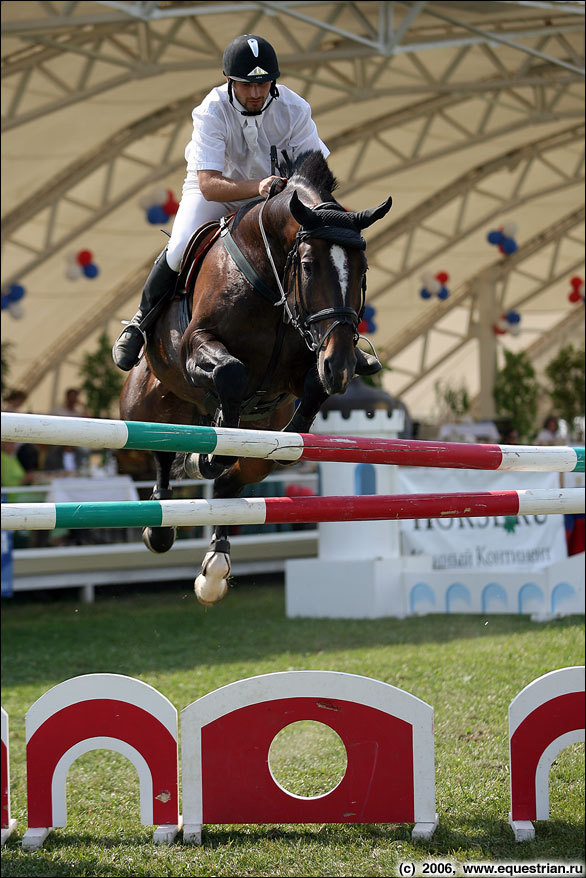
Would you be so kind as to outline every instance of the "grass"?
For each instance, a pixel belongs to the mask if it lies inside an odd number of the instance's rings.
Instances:
[[[572,745],[557,758],[550,775],[551,820],[538,823],[535,843],[516,845],[507,820],[509,801],[507,707],[523,686],[548,670],[584,663],[584,619],[577,616],[540,624],[518,616],[432,616],[402,620],[292,620],[285,618],[283,586],[264,583],[239,585],[217,608],[205,609],[180,585],[160,592],[100,596],[93,606],[72,599],[27,597],[2,602],[3,705],[10,719],[12,817],[18,821],[18,831],[3,848],[2,867],[5,876],[319,876],[397,875],[400,861],[448,860],[455,864],[474,862],[584,862],[584,796],[583,745]],[[67,783],[68,827],[53,831],[40,852],[24,853],[19,843],[26,826],[24,715],[33,702],[56,683],[79,674],[101,672],[128,674],[152,684],[180,710],[202,695],[222,685],[253,675],[292,669],[338,670],[368,676],[402,687],[435,708],[436,801],[440,824],[431,842],[412,844],[409,825],[205,825],[202,848],[152,845],[152,829],[139,824],[138,779],[133,767],[119,755],[104,750],[83,755],[71,767]],[[303,723],[272,746],[271,765],[282,785],[301,796],[329,790],[339,777],[341,761],[339,739],[320,735],[324,727]]]

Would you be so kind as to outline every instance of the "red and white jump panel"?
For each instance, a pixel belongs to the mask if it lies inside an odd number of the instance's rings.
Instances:
[[[430,839],[436,827],[433,708],[413,695],[388,684],[358,675],[325,671],[302,671],[267,674],[232,683],[198,699],[181,712],[184,842],[201,843],[202,823],[376,823],[415,822],[412,838]],[[268,752],[274,738],[287,724],[310,719],[327,725],[339,735],[347,751],[347,767],[342,781],[328,794],[309,798],[293,795],[276,782],[270,770]]]
[[[143,825],[159,824],[153,836],[155,843],[172,841],[181,827],[178,805],[178,754],[177,711],[170,701],[150,685],[136,679],[116,674],[90,674],[73,678],[55,686],[36,701],[25,717],[28,803],[28,829],[23,838],[22,847],[29,850],[39,849],[53,827],[67,826],[66,780],[69,767],[81,754],[97,749],[113,750],[128,758],[137,770],[140,789],[140,816]]]
[[[575,666],[556,670],[539,677],[527,686],[514,698],[509,707],[509,727],[511,806],[509,821],[517,841],[531,840],[536,836],[532,820],[549,820],[549,772],[554,759],[564,749],[571,744],[585,741],[585,666]]]
[[[13,833],[16,828],[16,820],[11,818],[10,799],[10,775],[9,752],[9,728],[8,715],[4,709],[0,707],[1,715],[1,844],[4,845],[9,836]]]

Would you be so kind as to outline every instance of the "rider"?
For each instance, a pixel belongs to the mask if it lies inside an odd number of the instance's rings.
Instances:
[[[231,41],[223,53],[223,72],[227,81],[223,86],[214,88],[192,114],[194,125],[192,138],[185,151],[187,171],[180,203],[167,247],[157,258],[144,287],[139,309],[115,342],[112,351],[114,361],[119,368],[128,372],[139,360],[140,352],[168,294],[174,289],[184,251],[193,232],[204,223],[235,212],[242,204],[269,194],[272,183],[276,192],[282,191],[287,179],[271,173],[271,146],[291,161],[305,151],[320,149],[326,159],[330,152],[320,139],[307,102],[286,86],[275,86],[280,73],[276,54],[271,44],[260,36],[245,33]],[[382,367],[376,358],[356,349],[356,374],[372,374]]]

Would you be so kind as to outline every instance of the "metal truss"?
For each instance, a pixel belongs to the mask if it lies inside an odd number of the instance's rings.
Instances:
[[[498,260],[455,289],[449,300],[432,306],[389,344],[379,349],[379,355],[391,368],[395,376],[404,378],[403,382],[398,381],[394,392],[405,395],[437,368],[446,367],[449,360],[467,344],[478,339],[478,313],[479,297],[488,284],[495,284],[497,308],[493,316],[495,323],[506,304],[507,309],[519,308],[584,267],[584,228],[585,208],[581,208],[567,215],[527,242],[513,255]],[[529,272],[525,264],[537,253],[549,246],[553,244],[547,272],[539,277]],[[552,327],[527,350],[537,350],[552,344],[559,335],[559,327],[574,323],[569,313],[564,315],[558,326]],[[418,362],[415,370],[407,370],[394,360],[417,340],[421,340]],[[456,308],[466,309],[465,327],[461,331],[445,326],[445,316]],[[435,332],[450,342],[435,358],[430,352],[432,336]],[[532,284],[531,289],[514,298],[509,291],[515,287],[515,275],[522,278],[526,290],[528,278]]]
[[[18,15],[25,4],[4,2],[2,32],[12,49],[3,60],[2,78],[8,86],[2,127],[4,131],[130,82],[174,71],[219,71],[222,48],[212,34],[230,32],[233,24],[241,30],[277,32],[287,48],[279,50],[283,75],[306,81],[308,90],[318,85],[332,91],[333,107],[345,96],[355,102],[393,94],[418,95],[477,90],[479,85],[473,73],[475,52],[494,69],[496,88],[501,88],[503,75],[520,86],[533,82],[536,61],[567,77],[559,82],[584,81],[583,37],[584,7],[574,3],[541,4],[529,10],[525,4],[500,3],[501,12],[482,12],[482,4],[461,3],[457,18],[446,13],[442,2],[350,2],[330,0],[319,2],[164,3],[152,2],[106,2],[90,4],[57,0],[38,4],[39,19]],[[435,50],[450,54],[450,63],[440,74],[422,58],[423,53]],[[513,50],[505,65],[494,49],[495,45]],[[62,60],[67,56],[77,61],[64,77]],[[481,88],[491,90],[489,81]]]
[[[137,197],[144,188],[168,177],[184,165],[184,143],[190,135],[190,110],[205,96],[202,92],[175,102],[127,127],[69,166],[2,218],[2,245],[10,244],[17,254],[3,282],[9,284],[18,281],[119,207]],[[394,173],[521,129],[528,124],[546,123],[583,114],[580,100],[567,97],[560,107],[560,86],[545,79],[532,100],[517,100],[517,90],[501,84],[501,90],[490,95],[478,93],[473,96],[441,95],[381,116],[329,139],[327,144],[335,155],[349,149],[352,155],[350,177],[340,189],[340,197],[344,198],[373,179],[382,181]],[[385,140],[385,136],[408,124],[419,125],[420,133],[409,151],[400,152]],[[386,145],[390,163],[373,173],[366,146],[372,140]],[[464,127],[452,114],[466,100],[482,110],[475,114],[476,125]],[[93,175],[101,175],[99,198],[92,200],[83,199],[77,191],[81,183]],[[137,161],[133,148],[136,142],[158,132],[151,159]],[[415,225],[426,218],[419,215],[391,226],[393,242],[399,230],[412,232],[405,246],[410,247]],[[460,182],[438,194],[428,205],[433,208],[439,198],[443,204],[470,181],[467,174]],[[434,123],[437,119],[448,125],[453,133],[449,146],[434,137]],[[43,224],[42,235],[36,232],[34,248],[28,241],[25,226],[32,219]],[[512,107],[519,120],[499,123],[499,109],[506,109],[508,118]],[[525,149],[530,158],[540,151],[539,145],[532,145]],[[369,244],[369,254],[374,254],[379,247],[375,237]],[[545,154],[554,142],[549,138],[540,150]],[[508,155],[499,161],[508,165],[512,158]],[[132,178],[123,170],[132,167]]]
[[[503,154],[468,171],[452,183],[436,192],[415,208],[368,241],[369,262],[389,277],[384,284],[369,292],[369,303],[389,294],[389,287],[400,282],[431,263],[465,237],[531,200],[578,184],[584,180],[584,124],[581,123]],[[571,166],[560,162],[558,151],[578,143],[580,149]],[[415,248],[417,234],[422,231],[438,244],[427,248],[424,257],[420,256],[421,247]],[[453,227],[448,229],[441,212],[454,201],[457,205]],[[490,178],[505,169],[509,171],[508,190],[504,191],[503,180],[500,176],[498,186],[490,186]],[[394,250],[394,259],[399,267],[395,270],[384,264],[384,252],[392,243]],[[475,196],[480,196],[474,203],[474,210],[469,208]],[[532,173],[537,166],[540,174]],[[380,251],[381,259],[375,257]]]

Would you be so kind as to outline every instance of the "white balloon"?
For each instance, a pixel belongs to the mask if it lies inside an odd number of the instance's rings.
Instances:
[[[510,329],[510,325],[506,319],[506,318],[502,317],[497,321],[497,325],[496,323],[498,329],[503,331],[507,331]]]
[[[518,226],[516,222],[512,221],[505,223],[502,227],[503,234],[507,237],[511,238],[515,237],[518,231]]]
[[[80,278],[83,274],[83,270],[81,266],[76,262],[68,265],[66,271],[66,279],[73,281]]]
[[[25,310],[22,302],[18,301],[11,304],[8,309],[10,314],[13,318],[18,320],[23,318],[25,314]]]
[[[146,210],[154,204],[152,191],[149,191],[141,196],[139,199],[139,205],[142,209]]]
[[[512,336],[517,336],[519,335],[521,331],[521,327],[520,323],[513,323],[515,324],[510,324],[508,325],[509,331]]]
[[[431,282],[435,280],[433,273],[429,271],[425,271],[421,276],[421,280],[427,289],[431,292],[429,285]]]
[[[432,276],[431,280],[426,282],[426,287],[428,291],[434,295],[436,295],[440,292],[442,288],[442,284],[438,280]]]
[[[156,187],[150,192],[151,198],[150,204],[148,206],[158,205],[162,205],[166,203],[168,199],[167,189],[162,187]]]

